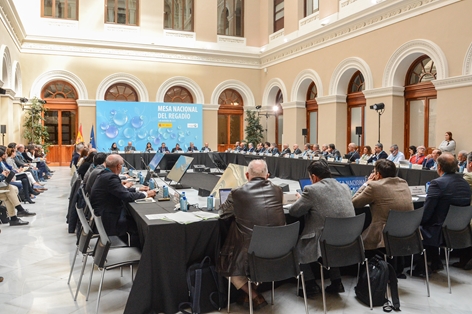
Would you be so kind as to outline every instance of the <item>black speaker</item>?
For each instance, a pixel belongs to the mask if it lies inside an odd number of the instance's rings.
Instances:
[[[5,134],[6,132],[6,125],[0,125],[0,133],[1,133]]]
[[[306,129],[302,129],[302,135],[304,136],[308,135],[308,130],[305,128]]]
[[[290,192],[290,189],[288,184],[284,183],[281,183],[277,185],[282,189],[283,192]]]
[[[356,135],[362,135],[362,126],[357,126],[356,129]]]

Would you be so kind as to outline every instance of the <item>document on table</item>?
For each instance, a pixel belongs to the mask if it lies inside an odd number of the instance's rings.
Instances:
[[[182,224],[187,224],[195,222],[202,221],[203,219],[196,216],[189,212],[178,212],[174,213],[170,213],[165,215],[165,218],[176,222]]]
[[[202,211],[198,211],[196,212],[192,212],[192,214],[205,220],[208,219],[216,218],[217,219],[219,218],[219,214],[218,213],[206,212]]]
[[[145,215],[147,219],[152,220],[160,219],[165,220],[169,220],[164,217],[168,214],[148,214],[150,215]]]

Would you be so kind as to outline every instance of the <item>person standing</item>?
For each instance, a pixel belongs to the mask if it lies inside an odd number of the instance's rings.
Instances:
[[[445,133],[445,139],[439,144],[438,149],[439,149],[443,152],[448,152],[454,155],[455,155],[456,143],[454,139],[452,137],[452,132],[449,131]]]

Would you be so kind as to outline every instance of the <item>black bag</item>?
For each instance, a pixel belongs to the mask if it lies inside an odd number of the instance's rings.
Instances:
[[[193,314],[198,313],[205,313],[220,310],[223,303],[223,296],[219,289],[217,274],[215,270],[215,266],[211,264],[211,259],[207,255],[200,263],[196,263],[190,266],[187,271],[187,283],[189,291],[190,302],[184,302],[179,305],[179,310],[183,313],[189,314],[184,308],[190,307]]]
[[[5,206],[1,205],[0,206],[0,220],[2,224],[5,224],[10,222],[10,219],[7,214],[7,210]]]
[[[396,311],[400,309],[400,304],[398,294],[398,290],[396,273],[392,265],[391,265],[378,256],[375,256],[368,261],[373,306],[384,306],[384,311],[389,312],[393,309]],[[356,296],[364,303],[370,306],[368,285],[366,269],[363,266],[355,290]],[[386,297],[387,289],[387,284],[390,284],[390,289],[392,297],[393,306],[389,305],[389,301]]]

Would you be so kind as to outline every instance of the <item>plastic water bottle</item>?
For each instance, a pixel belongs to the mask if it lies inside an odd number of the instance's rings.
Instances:
[[[140,184],[142,185],[144,182],[144,177],[143,177],[141,172],[138,172],[138,176]]]
[[[187,197],[186,196],[185,192],[182,192],[181,194],[181,198]]]
[[[425,191],[427,194],[430,184],[430,182],[427,182],[425,185]]]
[[[168,188],[165,184],[163,187],[163,198],[167,198],[169,197],[169,193]]]
[[[153,179],[150,179],[149,182],[149,186],[150,190],[154,190],[155,188],[155,184]]]
[[[181,196],[180,203],[180,207],[181,211],[187,212],[188,210],[187,203],[188,205],[187,200],[185,196],[183,196],[182,198]]]
[[[207,209],[208,211],[212,211],[213,209],[213,203],[214,199],[212,195],[211,195],[207,197]]]

